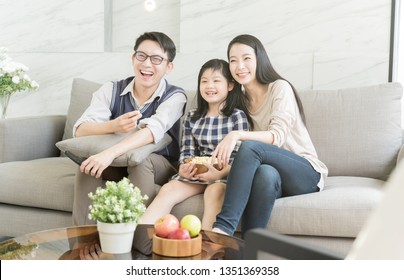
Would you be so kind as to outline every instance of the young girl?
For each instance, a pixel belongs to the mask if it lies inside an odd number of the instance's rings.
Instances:
[[[173,176],[171,180],[163,186],[157,196],[149,206],[141,219],[141,223],[154,224],[156,220],[170,212],[175,205],[196,194],[204,193],[204,212],[202,220],[202,229],[211,229],[217,213],[221,210],[224,195],[226,179],[230,169],[230,164],[219,171],[211,165],[207,165],[208,169],[206,173],[197,175],[197,169],[193,163],[184,163],[185,159],[197,156],[210,156],[218,144],[228,132],[235,130],[248,130],[248,115],[242,110],[246,110],[244,96],[241,92],[241,86],[233,81],[227,61],[217,59],[212,59],[203,65],[198,76],[197,103],[197,109],[191,110],[186,117],[183,127],[182,147],[179,161],[180,165],[178,174]],[[230,157],[231,162],[240,143],[236,143],[235,148]]]
[[[229,175],[222,211],[218,214],[213,231],[232,235],[242,217],[242,236],[249,229],[266,227],[276,199],[282,196],[289,196],[315,192],[322,190],[328,171],[327,167],[319,160],[315,149],[305,125],[302,105],[298,95],[293,86],[275,71],[261,42],[253,36],[247,34],[235,37],[229,44],[227,51],[232,77],[244,87],[249,111],[254,123],[254,131],[244,132],[233,131],[228,134],[212,153],[212,157],[217,157],[224,161],[224,166],[228,162],[235,143],[239,141],[243,142],[232,164],[232,168]]]

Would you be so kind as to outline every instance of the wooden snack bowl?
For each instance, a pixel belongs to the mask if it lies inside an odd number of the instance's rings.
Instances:
[[[195,166],[197,169],[196,175],[198,175],[204,173],[208,171],[208,167],[203,164],[195,164]],[[188,163],[192,162],[192,158],[188,158],[184,160],[184,163]],[[218,164],[213,164],[213,168],[214,167],[219,170],[222,170],[220,169]]]
[[[189,239],[184,240],[161,238],[154,234],[152,242],[152,251],[156,254],[164,256],[173,257],[184,257],[193,256],[201,253],[202,249],[202,238],[201,233],[196,237]]]
[[[198,175],[204,173],[208,171],[208,167],[204,166],[206,165],[200,164],[195,164],[196,169],[197,167],[197,172],[194,174]]]

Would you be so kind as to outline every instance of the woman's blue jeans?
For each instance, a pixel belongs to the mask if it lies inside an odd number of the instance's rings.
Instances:
[[[271,145],[256,141],[249,140],[242,143],[238,152],[232,164],[232,167],[227,179],[227,184],[224,202],[221,212],[217,215],[216,220],[213,226],[222,230],[231,235],[233,235],[242,217],[241,229],[243,238],[246,231],[253,228],[266,228],[276,199],[282,197],[297,195],[315,192],[319,190],[317,186],[320,178],[320,174],[312,166],[309,161],[287,150]]]

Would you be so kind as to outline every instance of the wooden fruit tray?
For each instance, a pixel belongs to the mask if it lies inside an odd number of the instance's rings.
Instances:
[[[185,240],[180,240],[163,238],[159,237],[154,234],[152,242],[152,249],[154,253],[162,256],[175,257],[187,257],[197,255],[201,253],[202,249],[202,237],[200,233],[197,237]]]

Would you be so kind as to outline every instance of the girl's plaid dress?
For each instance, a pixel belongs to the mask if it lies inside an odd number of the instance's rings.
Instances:
[[[183,129],[181,152],[179,162],[183,163],[184,159],[196,156],[211,156],[211,155],[216,147],[220,142],[230,131],[237,130],[248,130],[248,122],[245,113],[241,110],[235,109],[232,115],[228,117],[224,115],[221,115],[213,117],[203,117],[196,120],[191,120],[196,110],[191,110],[186,117],[184,122]],[[208,184],[213,182],[204,182],[183,178],[176,174],[171,179],[201,184]],[[240,143],[239,141],[232,153],[230,160],[230,164],[233,161],[235,154],[238,150]],[[226,178],[223,178],[217,182],[226,182]]]

